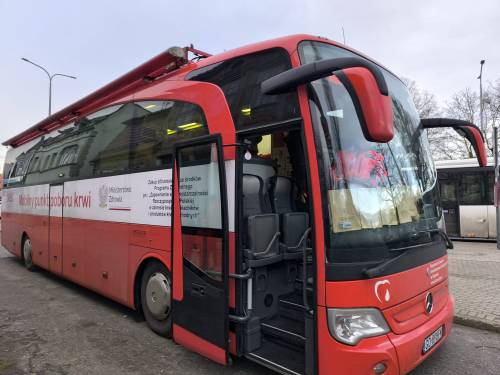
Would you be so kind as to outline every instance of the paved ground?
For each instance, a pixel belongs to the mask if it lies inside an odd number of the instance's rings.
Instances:
[[[21,264],[0,248],[0,375],[39,374],[210,374],[218,375],[231,374],[243,375],[247,374],[270,375],[269,371],[246,360],[238,360],[232,368],[224,368],[152,333],[144,322],[138,323],[133,319],[133,312],[96,294],[42,271],[31,273],[25,270]],[[427,361],[414,371],[411,375],[458,374],[498,374],[500,366],[500,334],[457,325],[448,341]],[[455,264],[455,258],[450,263]]]
[[[455,249],[449,251],[449,266],[451,290],[456,299],[456,322],[479,328],[494,330],[500,333],[500,252],[494,243],[454,241]]]

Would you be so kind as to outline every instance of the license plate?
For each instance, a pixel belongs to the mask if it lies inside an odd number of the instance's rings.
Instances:
[[[445,327],[441,326],[429,336],[424,340],[422,351],[422,355],[426,353],[440,341],[443,335],[444,328]]]

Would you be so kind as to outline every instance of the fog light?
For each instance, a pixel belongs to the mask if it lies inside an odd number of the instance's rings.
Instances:
[[[373,372],[376,374],[383,374],[387,368],[385,364],[383,363],[377,363],[373,368]]]

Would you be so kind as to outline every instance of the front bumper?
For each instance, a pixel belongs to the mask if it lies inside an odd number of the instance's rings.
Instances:
[[[450,295],[445,307],[425,323],[409,332],[399,335],[392,333],[382,336],[364,339],[357,346],[350,346],[342,344],[333,339],[329,332],[327,320],[327,308],[318,306],[318,364],[319,374],[348,374],[352,375],[359,374],[374,374],[373,367],[379,363],[383,363],[387,369],[383,375],[399,375],[408,373],[433,353],[446,339],[451,331],[454,309],[454,298]],[[422,348],[424,339],[444,324],[444,331],[443,338],[426,354],[422,356]]]
[[[427,322],[421,326],[405,334],[397,335],[391,332],[387,335],[396,349],[399,361],[400,373],[405,374],[411,371],[421,363],[435,351],[448,337],[452,327],[455,302],[453,297],[450,293],[446,306]],[[441,326],[444,326],[443,338],[431,350],[422,356],[422,348],[424,340]]]

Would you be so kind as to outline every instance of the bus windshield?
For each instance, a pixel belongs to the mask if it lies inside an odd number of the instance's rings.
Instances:
[[[314,125],[322,182],[323,202],[329,202],[325,207],[325,226],[328,262],[372,261],[396,255],[393,251],[417,245],[431,243],[440,224],[441,212],[439,201],[436,172],[430,152],[426,133],[421,128],[418,114],[406,88],[401,81],[390,73],[384,70],[393,104],[395,136],[389,143],[370,142],[365,139],[353,101],[347,90],[335,76],[312,82],[308,88],[310,108]],[[351,52],[323,43],[306,42],[301,44],[302,64],[321,59],[349,56]]]

